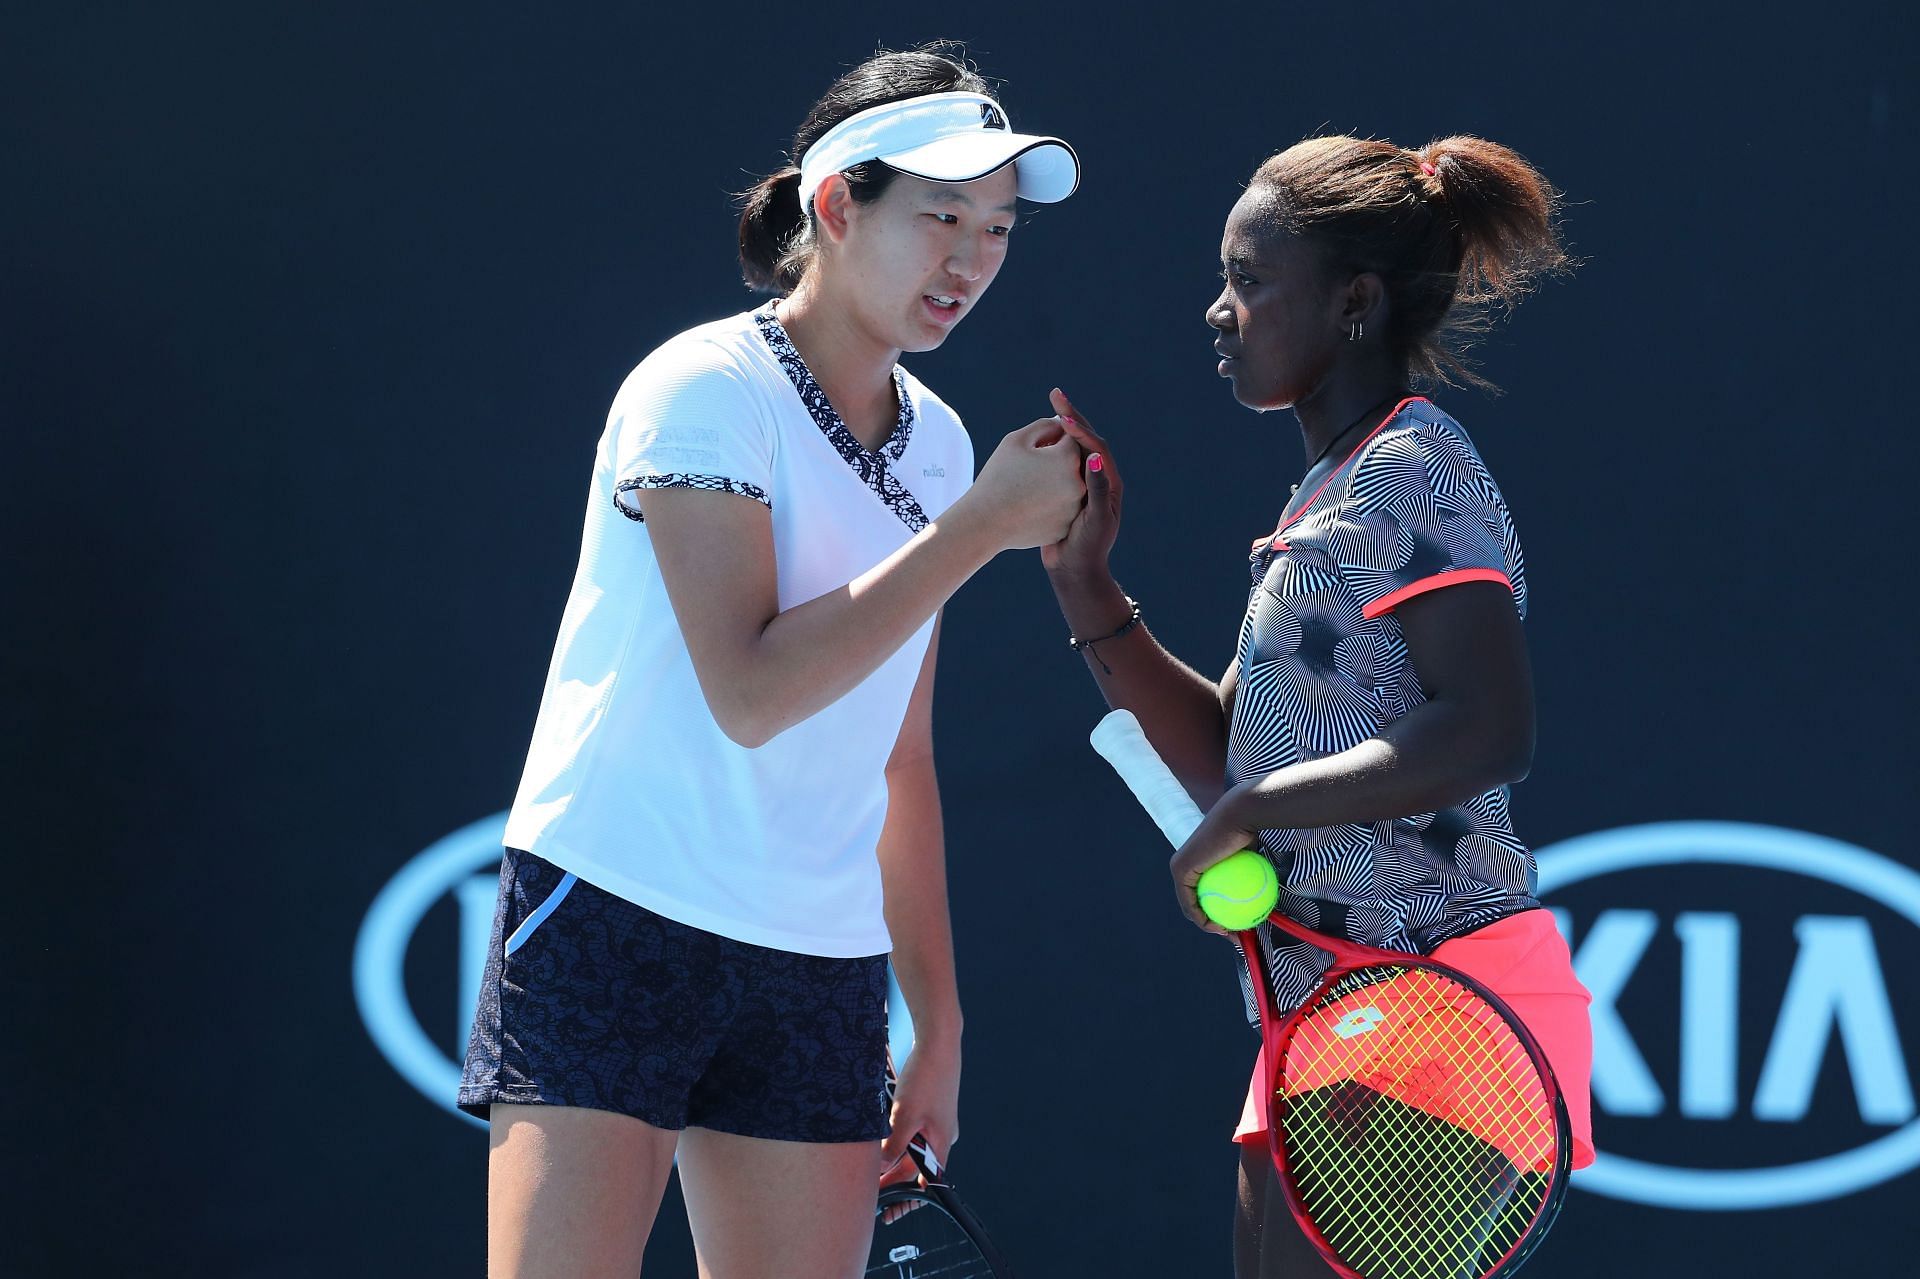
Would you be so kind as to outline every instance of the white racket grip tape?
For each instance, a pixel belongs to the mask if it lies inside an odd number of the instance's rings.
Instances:
[[[1156,752],[1131,712],[1121,708],[1106,715],[1089,736],[1093,748],[1110,763],[1175,848],[1182,847],[1202,820],[1203,813]]]

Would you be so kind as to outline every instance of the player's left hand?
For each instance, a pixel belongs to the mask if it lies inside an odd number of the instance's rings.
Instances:
[[[1234,935],[1206,916],[1199,904],[1197,884],[1202,874],[1217,863],[1244,849],[1258,847],[1258,832],[1245,826],[1234,818],[1236,791],[1229,791],[1205,818],[1171,859],[1169,869],[1175,884],[1176,898],[1182,911],[1192,923],[1206,931],[1224,936]]]
[[[913,1180],[920,1175],[913,1161],[906,1157],[908,1141],[919,1133],[943,1166],[958,1138],[958,1098],[961,1069],[960,1047],[957,1039],[950,1043],[919,1040],[900,1067],[891,1115],[891,1128],[881,1147],[881,1185]]]
[[[1086,418],[1057,387],[1049,397],[1065,432],[1081,446],[1086,496],[1083,505],[1061,542],[1041,547],[1042,564],[1049,573],[1098,580],[1108,576],[1108,561],[1119,531],[1124,490],[1124,483],[1108,442],[1092,430]],[[1099,470],[1092,469],[1095,455],[1099,457]]]

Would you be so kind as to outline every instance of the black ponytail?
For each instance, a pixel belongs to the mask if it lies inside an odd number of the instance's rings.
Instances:
[[[788,166],[765,178],[743,195],[744,204],[739,223],[739,253],[743,276],[748,287],[759,292],[789,293],[798,281],[799,271],[782,270],[788,247],[798,236],[805,223],[798,195],[801,173],[798,167]]]
[[[968,63],[963,45],[942,40],[903,52],[882,51],[841,76],[809,111],[794,138],[790,162],[741,194],[742,208],[738,232],[742,276],[749,289],[786,295],[796,286],[813,258],[812,214],[799,205],[800,162],[811,145],[840,122],[861,111],[895,101],[943,92],[971,92],[992,95],[992,86]],[[844,172],[854,200],[862,204],[878,199],[899,171],[879,161],[867,161]]]

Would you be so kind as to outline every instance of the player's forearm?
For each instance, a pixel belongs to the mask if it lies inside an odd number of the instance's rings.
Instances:
[[[1049,577],[1071,636],[1095,641],[1079,653],[1111,708],[1130,710],[1140,722],[1150,742],[1193,797],[1204,807],[1218,798],[1224,788],[1226,727],[1219,685],[1177,660],[1152,636],[1144,620],[1116,639],[1100,640],[1125,624],[1131,614],[1123,591],[1109,576],[1088,582],[1056,574]]]
[[[1365,824],[1448,808],[1525,776],[1530,761],[1531,743],[1517,742],[1486,709],[1437,699],[1420,706],[1352,749],[1277,770],[1233,788],[1221,799],[1221,819],[1243,829],[1304,829],[1346,824]]]
[[[890,767],[887,776],[889,793],[888,814],[877,850],[883,879],[885,916],[893,942],[892,967],[914,1022],[916,1041],[958,1043],[962,1027],[948,903],[942,814],[932,757],[928,756]]]
[[[940,609],[950,597],[1000,549],[990,520],[969,506],[965,497],[885,560],[845,586],[780,613],[736,655],[707,697],[724,731],[743,745],[757,746],[835,702],[868,677]]]

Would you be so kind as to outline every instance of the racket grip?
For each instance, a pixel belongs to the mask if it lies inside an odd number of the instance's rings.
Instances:
[[[942,1163],[923,1136],[917,1134],[908,1144],[908,1151],[921,1173],[930,1183],[939,1181],[944,1168]]]
[[[1112,766],[1174,847],[1182,847],[1202,820],[1202,812],[1161,759],[1130,710],[1113,710],[1099,722],[1089,738],[1094,748]]]

